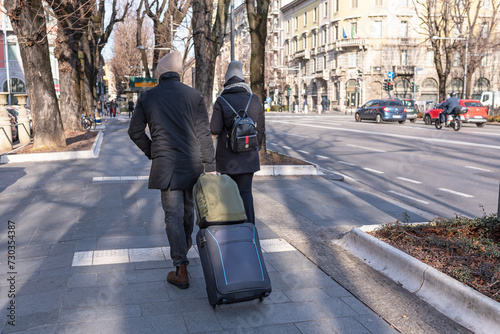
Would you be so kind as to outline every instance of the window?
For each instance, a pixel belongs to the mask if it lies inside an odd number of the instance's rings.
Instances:
[[[352,22],[351,25],[351,38],[357,38],[357,22]]]
[[[335,32],[334,39],[337,40],[339,39],[339,26],[337,25],[335,25],[335,30],[334,28]]]
[[[336,0],[335,11],[335,12],[339,12],[339,4],[340,0]]]
[[[313,72],[316,72],[317,70],[317,62],[316,58],[313,58]]]
[[[375,0],[375,6],[378,7],[384,6],[383,5],[383,0]]]
[[[7,45],[8,51],[8,60],[11,61],[16,61],[20,60],[19,53],[19,49],[17,44],[9,44]]]
[[[293,42],[294,44],[294,51],[297,52],[298,52],[298,40],[295,38]]]
[[[304,26],[308,25],[307,24],[307,12],[304,12]]]
[[[431,67],[435,66],[434,65],[434,51],[430,50],[428,52],[427,50],[426,65],[426,66]]]
[[[325,2],[324,5],[324,17],[327,17],[328,13],[328,2]]]
[[[295,19],[295,30],[299,29],[298,28],[298,16],[296,16]]]
[[[490,8],[491,0],[482,0],[482,7],[486,9],[489,9]]]
[[[487,56],[483,56],[481,59],[481,66],[486,67],[487,65]]]
[[[317,34],[318,33],[314,32],[312,38],[312,47],[315,48],[317,47]]]
[[[322,45],[326,45],[327,43],[327,29],[325,29],[321,32],[323,32],[322,41]]]
[[[456,53],[455,51],[453,61],[453,66],[460,66],[460,55],[457,51]]]
[[[327,69],[327,59],[326,54],[323,58],[323,69]]]
[[[291,33],[290,28],[290,21],[289,19],[286,23],[286,29],[287,33]]]
[[[483,22],[481,26],[481,37],[484,38],[488,38],[488,23],[484,22]]]
[[[307,35],[303,35],[303,48],[304,50],[307,49]]]
[[[382,21],[374,21],[373,24],[373,37],[376,38],[381,38],[382,36]]]
[[[351,0],[351,9],[357,9],[358,7],[358,0]]]
[[[358,65],[358,55],[356,51],[355,53],[353,53],[349,54],[349,67],[357,67]]]
[[[407,21],[401,21],[400,33],[400,37],[403,38],[409,37],[408,36],[408,25]]]
[[[314,7],[313,12],[313,22],[317,22],[317,16],[318,18],[317,13],[317,7]]]
[[[407,64],[407,50],[402,50],[401,53],[401,64],[402,66],[406,66]]]

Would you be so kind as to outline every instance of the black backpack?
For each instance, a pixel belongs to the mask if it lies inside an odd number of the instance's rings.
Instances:
[[[244,111],[240,109],[237,113],[234,108],[230,105],[228,101],[221,96],[219,96],[231,109],[235,115],[230,133],[226,128],[227,138],[226,146],[228,143],[233,152],[247,152],[256,150],[258,147],[257,130],[253,121],[248,115],[247,111],[253,95],[252,93]]]

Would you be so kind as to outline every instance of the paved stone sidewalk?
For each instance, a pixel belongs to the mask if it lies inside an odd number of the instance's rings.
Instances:
[[[272,194],[267,179],[256,181],[256,201],[263,204],[257,213],[257,224],[273,289],[272,294],[262,302],[254,301],[222,306],[213,311],[208,303],[201,265],[195,247],[190,254],[191,284],[189,290],[180,290],[164,282],[166,273],[172,269],[164,227],[159,191],[148,190],[145,178],[148,174],[150,163],[127,137],[128,118],[120,117],[108,121],[99,159],[30,164],[0,165],[0,269],[0,303],[2,311],[0,326],[3,333],[284,333],[398,333],[388,323],[306,257],[302,248],[300,252],[289,244],[304,245],[302,236],[289,237],[300,229],[299,222],[310,219],[317,222],[316,227],[304,223],[304,237],[315,228],[328,229],[330,211],[316,217],[312,214],[317,203],[321,213],[326,207],[324,202],[304,204],[296,195],[293,202],[284,201],[279,194],[290,190],[288,182],[276,181]],[[15,222],[16,257],[15,262],[15,327],[7,323],[10,284],[7,280],[7,220]],[[297,181],[298,186],[307,189],[308,199],[332,190],[316,178]],[[306,216],[287,225],[282,220],[289,210],[302,212]],[[338,222],[341,227],[360,224],[343,217]],[[263,203],[264,191],[269,193],[267,203]]]

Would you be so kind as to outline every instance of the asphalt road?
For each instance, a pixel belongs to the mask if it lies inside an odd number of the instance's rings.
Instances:
[[[345,181],[363,189],[387,196],[438,216],[451,218],[458,214],[471,217],[486,214],[496,213],[499,199],[500,165],[500,126],[487,125],[481,129],[473,124],[463,124],[461,130],[456,132],[448,128],[437,131],[434,126],[426,126],[420,118],[416,123],[387,123],[377,124],[371,121],[355,122],[353,115],[333,114],[293,114],[267,113],[266,118],[267,148],[312,162],[327,170],[343,175]]]

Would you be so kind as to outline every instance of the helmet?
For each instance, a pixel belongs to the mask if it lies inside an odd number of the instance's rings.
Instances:
[[[450,97],[452,97],[456,96],[456,94],[453,90],[450,94]]]

